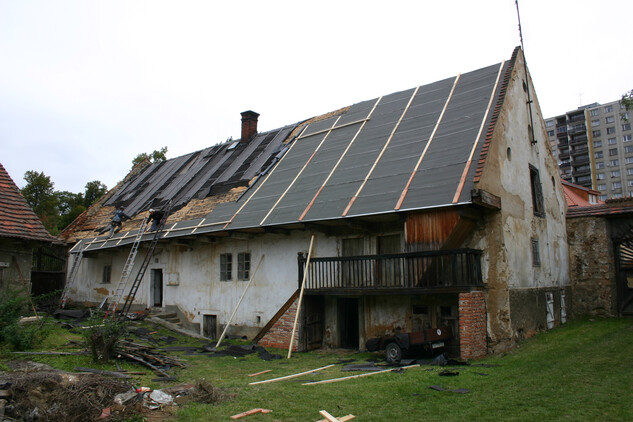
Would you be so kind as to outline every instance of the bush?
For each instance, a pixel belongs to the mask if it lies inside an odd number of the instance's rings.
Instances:
[[[104,313],[99,310],[93,312],[91,316],[87,322],[88,326],[84,334],[88,348],[91,350],[94,362],[106,363],[114,355],[114,351],[120,338],[126,334],[126,325],[123,321],[119,321],[114,318],[110,318],[104,319]]]
[[[0,342],[7,343],[14,349],[20,351],[30,349],[41,337],[46,335],[47,330],[41,330],[42,326],[44,322],[40,323],[25,325],[20,325],[19,321],[22,316],[31,314],[27,300],[21,293],[14,291],[7,291],[0,294]]]

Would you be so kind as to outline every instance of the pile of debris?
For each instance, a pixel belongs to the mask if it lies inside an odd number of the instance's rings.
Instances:
[[[203,379],[194,384],[181,385],[158,390],[134,386],[127,380],[94,374],[72,373],[55,370],[47,365],[22,361],[13,361],[7,363],[13,372],[0,373],[0,420],[52,421],[75,422],[104,419],[111,420],[126,420],[135,415],[143,415],[148,420],[172,416],[177,406],[190,400],[203,403],[217,403],[231,397]]]

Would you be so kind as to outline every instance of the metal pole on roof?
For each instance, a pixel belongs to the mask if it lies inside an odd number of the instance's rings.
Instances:
[[[255,270],[251,275],[250,279],[241,296],[228,321],[226,324],[224,329],[215,347],[218,348],[226,333],[234,316],[242,301],[254,278],[256,273],[260,266],[262,261],[264,260],[265,255],[263,255],[259,262]]]
[[[310,261],[313,245],[314,239],[314,235],[312,235],[308,252],[301,288],[300,293],[298,300],[296,314],[289,346],[288,354],[287,358],[290,359],[291,357],[294,340],[297,325],[300,312],[301,304],[308,272]]]
[[[531,138],[530,140],[532,144],[536,144],[537,142],[534,135],[535,131],[533,119],[532,106],[532,101],[530,93],[530,88],[529,77],[527,69],[526,59],[522,33],[522,29],[520,17],[518,0],[515,0],[516,9],[517,11],[518,27],[520,39],[521,49],[523,53],[524,71],[526,80],[525,81],[525,87],[527,94],[527,102],[529,113],[530,124],[531,130]]]

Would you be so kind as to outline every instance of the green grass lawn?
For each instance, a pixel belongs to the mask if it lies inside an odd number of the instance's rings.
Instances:
[[[562,327],[541,334],[520,344],[514,352],[477,361],[468,366],[445,367],[421,366],[398,373],[393,372],[319,385],[301,385],[307,382],[356,375],[364,372],[342,372],[343,360],[354,359],[358,363],[380,359],[382,355],[367,353],[332,353],[323,351],[293,354],[288,361],[286,350],[268,350],[283,355],[283,359],[264,361],[254,354],[242,358],[177,354],[186,364],[186,368],[169,370],[179,380],[166,385],[150,381],[156,376],[147,370],[147,375],[136,377],[135,383],[156,388],[183,383],[193,383],[203,378],[232,396],[230,400],[214,405],[190,403],[178,410],[178,421],[212,421],[231,420],[230,416],[254,408],[272,409],[272,413],[251,415],[240,420],[252,422],[265,421],[315,421],[320,419],[319,410],[326,410],[334,416],[355,415],[358,421],[621,421],[633,421],[633,319],[596,319],[569,323]],[[115,370],[114,363],[102,366],[92,363],[89,356],[49,356],[35,355],[28,358],[70,370],[76,366]],[[255,385],[248,383],[312,370],[330,364],[336,364],[326,370],[279,382]],[[179,337],[182,344],[200,345],[200,340]],[[446,369],[459,372],[457,376],[440,376],[439,372]],[[265,370],[272,371],[252,378],[247,375]],[[5,352],[2,356],[3,361],[17,358]],[[127,369],[144,370],[131,364],[124,364]],[[446,391],[432,390],[429,386],[442,386]],[[467,389],[467,393],[458,393],[450,390]]]

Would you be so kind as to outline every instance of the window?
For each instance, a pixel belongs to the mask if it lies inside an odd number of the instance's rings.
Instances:
[[[232,254],[220,254],[220,281],[228,281],[232,280]]]
[[[627,168],[627,175],[633,175],[633,168],[629,168],[628,170]]]
[[[612,138],[608,138],[608,143],[609,145],[613,145],[617,144],[617,138],[613,137]]]
[[[250,277],[250,253],[238,253],[238,280],[248,280]]]
[[[544,216],[544,210],[542,189],[539,172],[536,168],[530,165],[529,170],[530,171],[531,187],[533,203],[533,209],[534,215],[542,217]]]
[[[628,186],[631,187],[633,186],[633,180],[629,180],[628,182]]]
[[[630,142],[632,139],[632,135],[630,134],[628,134],[623,136],[623,142]]]
[[[612,185],[612,189],[618,189],[622,187],[621,182],[613,182]]]
[[[623,194],[621,193],[615,193],[613,194],[613,198],[619,199],[617,198],[623,198]]]
[[[605,173],[597,173],[597,180],[604,180],[606,177]]]
[[[561,126],[556,128],[556,132],[560,134],[562,133],[566,133],[567,131],[567,127],[565,126]]]
[[[633,153],[633,146],[629,145],[625,146],[624,147],[624,152],[627,153]]]
[[[600,124],[600,120],[598,119],[595,119],[591,120],[591,125],[592,127],[599,126]]]
[[[555,135],[555,131],[553,130],[548,130],[548,132],[547,132],[549,137],[553,137]]]
[[[604,111],[605,113],[609,113],[613,112],[613,106],[611,105],[609,105],[604,107]]]
[[[626,113],[621,113],[620,116],[621,120],[623,120],[628,121],[630,117],[629,114],[629,112],[624,112]]]
[[[615,117],[613,116],[607,116],[605,119],[605,123],[614,123],[615,121]]]
[[[595,149],[596,148],[602,147],[602,142],[601,140],[597,140],[598,141],[594,141],[593,145]]]
[[[615,127],[609,127],[607,128],[606,129],[606,133],[609,134],[614,134],[615,132]]]
[[[620,177],[620,171],[618,170],[614,171],[612,171],[611,174],[611,178],[618,177]]]
[[[625,131],[630,131],[631,129],[631,124],[629,123],[624,123],[626,124],[622,124],[622,130]]]
[[[597,163],[596,164],[596,169],[601,169],[605,168],[605,166],[604,162],[599,162]]]
[[[606,190],[606,184],[598,184],[598,189],[599,191],[603,191]]]
[[[607,198],[607,196],[605,195],[600,195],[599,198],[601,201],[605,201]]]
[[[590,111],[590,116],[593,117],[598,116],[599,110],[597,109],[593,109],[591,110]]]
[[[104,265],[102,273],[102,283],[107,284],[111,283],[111,265]]]
[[[546,127],[553,127],[555,125],[555,121],[554,120],[550,120],[546,122]]]
[[[594,153],[594,158],[598,159],[603,158],[603,153],[602,151],[598,151]]]
[[[593,130],[592,132],[592,136],[594,137],[598,137],[601,136],[601,131],[599,130]]]
[[[531,240],[532,252],[532,256],[533,266],[537,267],[541,265],[540,258],[539,244],[538,239],[532,238]]]
[[[619,164],[619,160],[617,159],[613,160],[612,159],[609,163],[610,166],[618,166]]]
[[[618,154],[617,148],[612,148],[614,149],[609,149],[609,156],[617,156]]]

